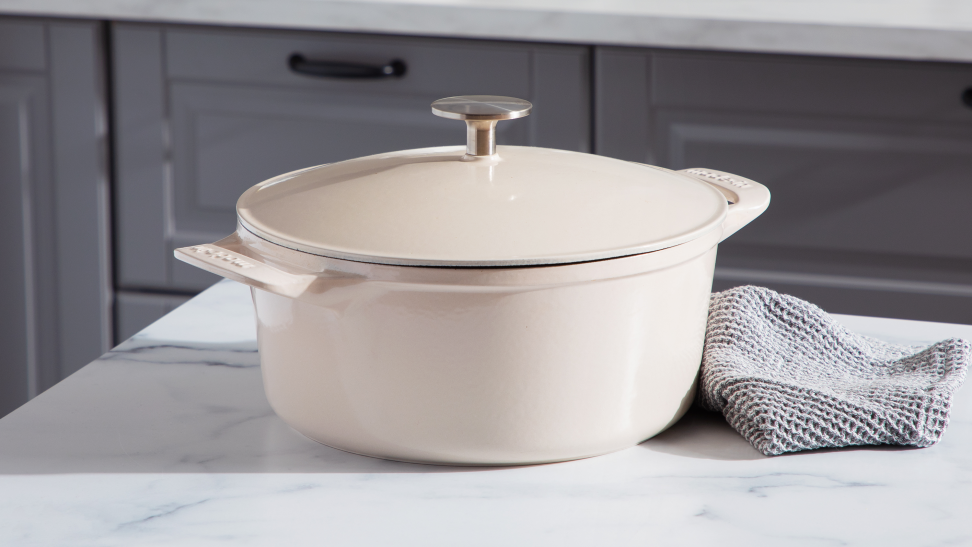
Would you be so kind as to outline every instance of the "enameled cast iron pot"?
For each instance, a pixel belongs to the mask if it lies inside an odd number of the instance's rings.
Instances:
[[[532,105],[512,97],[454,97],[433,102],[434,114],[467,121],[467,146],[421,149],[377,155],[288,173],[254,186],[239,198],[237,232],[217,243],[177,249],[178,259],[252,287],[265,389],[270,404],[282,419],[309,438],[343,450],[387,459],[440,464],[526,464],[583,458],[630,447],[664,430],[682,416],[693,399],[702,350],[717,244],[763,212],[770,201],[766,187],[740,177],[706,169],[668,170],[593,155],[540,148],[494,146],[496,121],[526,116]]]

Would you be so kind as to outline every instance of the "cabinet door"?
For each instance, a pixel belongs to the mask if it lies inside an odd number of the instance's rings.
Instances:
[[[5,414],[108,350],[111,339],[111,292],[107,232],[108,220],[103,77],[101,62],[101,27],[98,23],[0,17],[0,253],[4,258],[0,274],[0,353],[0,415]]]
[[[288,32],[119,24],[113,30],[115,73],[118,197],[118,273],[120,286],[130,289],[146,288],[191,291],[202,289],[218,278],[174,260],[173,248],[216,240],[235,230],[235,201],[245,189],[267,178],[300,168],[394,150],[465,143],[464,124],[432,116],[429,103],[441,97],[466,94],[490,94],[522,97],[537,105],[531,117],[499,126],[499,144],[533,145],[585,151],[590,149],[588,48],[488,42],[302,32]],[[295,53],[312,60],[381,65],[397,59],[407,66],[403,77],[360,79],[317,77],[292,72],[287,61]]]
[[[759,55],[668,52],[606,48],[597,52],[597,152],[672,168],[707,167],[737,173],[768,185],[774,197],[768,212],[721,245],[715,285],[717,290],[740,284],[760,284],[806,298],[834,312],[972,323],[972,241],[965,236],[972,228],[965,204],[972,200],[972,111],[961,102],[962,92],[972,84],[972,67],[965,65],[829,59]]]

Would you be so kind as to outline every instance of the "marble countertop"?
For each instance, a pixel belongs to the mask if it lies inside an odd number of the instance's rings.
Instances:
[[[972,4],[966,0],[495,0],[193,0],[162,2],[155,0],[0,0],[0,13],[144,21],[190,23],[517,40],[847,56],[972,62]]]
[[[693,411],[671,429],[635,447],[609,455],[573,462],[512,468],[456,468],[390,462],[341,452],[312,442],[285,426],[272,412],[263,395],[248,289],[223,281],[0,421],[0,546],[126,546],[137,545],[221,546],[386,545],[454,546],[541,545],[948,545],[972,543],[972,388],[964,388],[955,403],[950,427],[941,444],[925,449],[877,447],[807,452],[770,458],[760,455],[716,414]],[[952,336],[972,337],[972,326],[839,316],[852,330],[893,341],[928,342]]]

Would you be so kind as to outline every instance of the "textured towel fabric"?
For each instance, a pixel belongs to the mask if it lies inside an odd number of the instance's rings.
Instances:
[[[970,342],[951,338],[928,347],[895,345],[849,332],[816,305],[763,288],[748,286],[713,294],[710,306],[698,400],[704,408],[722,412],[729,423],[765,456],[810,449],[856,445],[894,444],[927,447],[939,441],[946,428],[953,394],[963,384],[970,356]]]

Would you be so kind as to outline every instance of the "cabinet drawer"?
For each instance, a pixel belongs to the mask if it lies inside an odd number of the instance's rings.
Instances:
[[[794,56],[679,53],[655,53],[650,62],[652,104],[664,108],[693,108],[772,113],[913,119],[925,121],[972,121],[972,111],[961,102],[964,90],[972,86],[972,67],[965,64],[903,62],[849,59],[825,59]]]
[[[235,201],[245,189],[272,176],[305,167],[395,150],[465,143],[465,125],[431,115],[430,103],[438,98],[463,94],[493,94],[526,98],[536,105],[533,116],[498,127],[500,144],[530,145],[582,151],[590,150],[589,49],[582,47],[304,32],[266,31],[124,24],[114,26],[118,200],[117,274],[122,288],[201,290],[217,278],[172,259],[172,248],[218,239],[235,229]],[[311,60],[382,65],[398,59],[408,67],[402,77],[359,79],[314,77],[292,72],[287,61],[295,53]]]
[[[657,111],[656,116],[656,151],[668,166],[678,169],[701,166],[737,173],[768,185],[774,197],[771,207],[748,228],[733,236],[725,246],[750,245],[899,255],[917,260],[935,257],[968,259],[972,264],[972,241],[965,236],[972,230],[972,220],[966,213],[972,194],[972,127],[922,126],[894,121],[831,119],[812,120],[796,117],[743,115],[735,113],[701,113],[686,111]]]
[[[166,77],[178,80],[298,87],[307,89],[373,92],[377,84],[385,94],[468,94],[472,88],[488,94],[499,90],[524,96],[530,93],[531,57],[537,52],[532,48],[511,44],[442,39],[430,40],[387,36],[228,30],[168,29],[165,42]],[[287,62],[292,54],[300,54],[309,60],[354,63],[381,66],[397,59],[405,64],[407,77],[391,77],[378,80],[311,77],[291,71]]]

